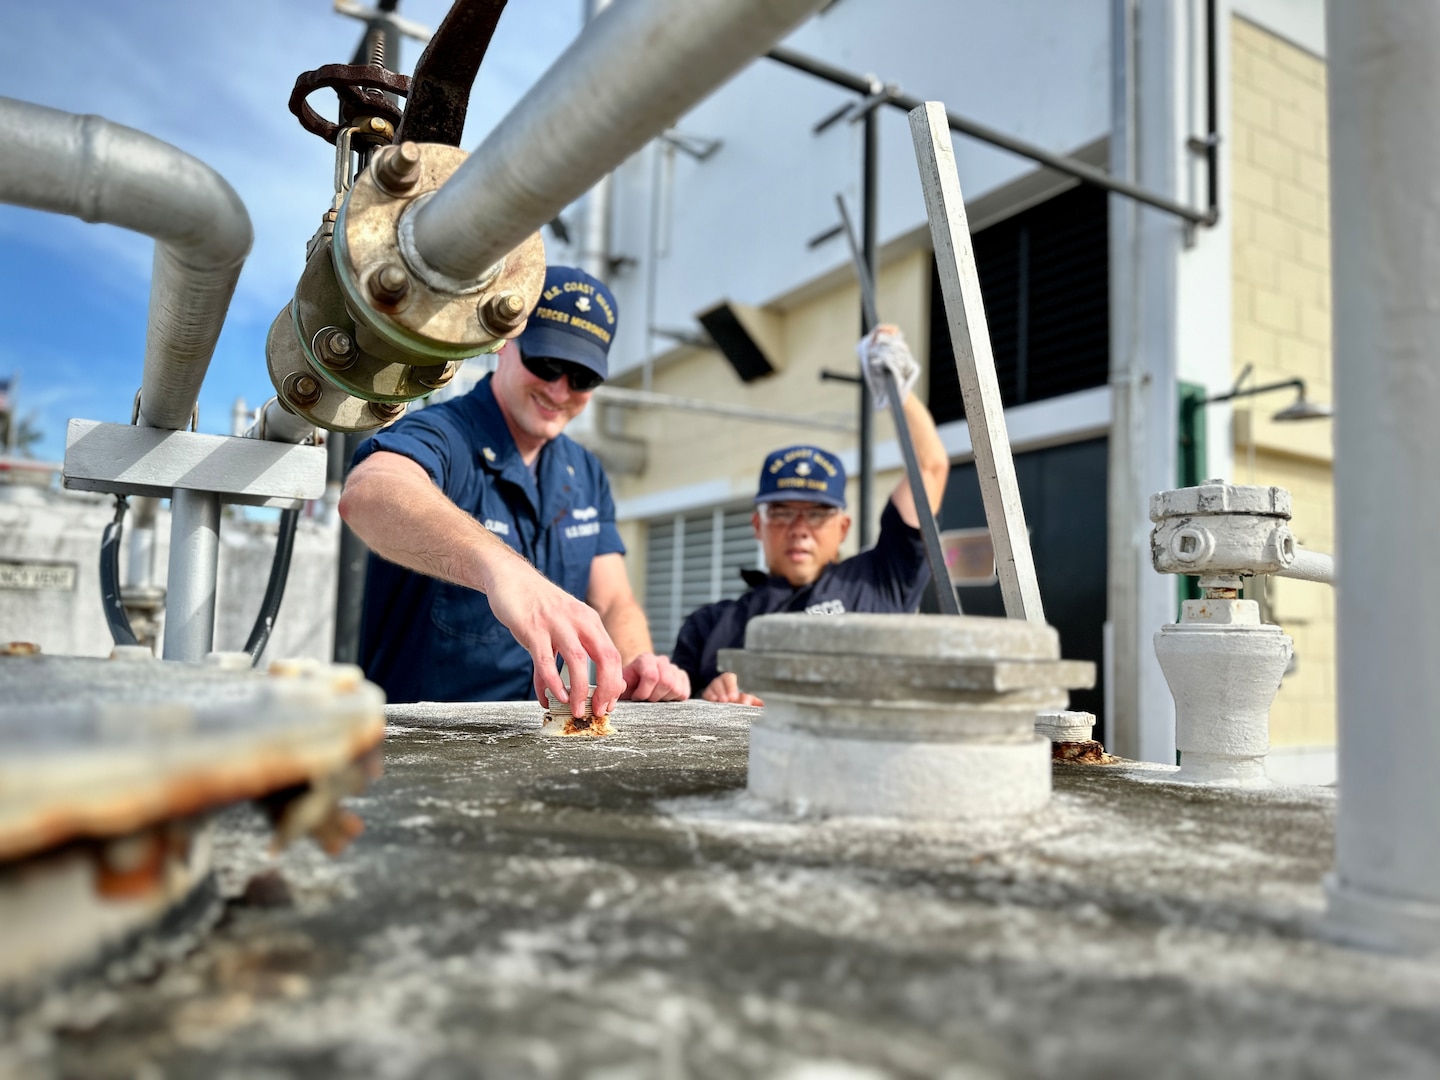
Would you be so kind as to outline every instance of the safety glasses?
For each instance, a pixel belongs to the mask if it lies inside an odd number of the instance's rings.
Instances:
[[[574,362],[538,356],[526,356],[522,354],[522,363],[529,372],[537,378],[548,383],[556,380],[563,376],[567,377],[571,390],[577,392],[587,392],[593,390],[604,381],[603,377],[592,370]]]

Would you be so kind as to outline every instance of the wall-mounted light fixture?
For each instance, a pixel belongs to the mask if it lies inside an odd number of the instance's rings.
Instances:
[[[1288,406],[1272,414],[1271,420],[1282,422],[1327,418],[1333,417],[1333,408],[1327,403],[1310,401],[1307,397],[1305,381],[1299,377],[1248,387],[1243,385],[1252,373],[1253,364],[1246,364],[1229,391],[1195,402],[1196,406],[1229,401],[1237,398],[1253,396],[1289,388],[1297,390],[1297,399]]]

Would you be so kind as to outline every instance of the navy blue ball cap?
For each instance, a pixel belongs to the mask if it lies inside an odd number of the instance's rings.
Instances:
[[[761,471],[756,503],[785,501],[810,502],[841,508],[846,506],[846,473],[837,456],[814,446],[801,445],[776,450],[767,457]]]
[[[525,329],[516,341],[522,356],[548,358],[576,363],[594,372],[602,378],[608,377],[608,352],[616,329],[618,308],[613,294],[604,283],[580,269],[551,265],[547,269],[544,289]]]

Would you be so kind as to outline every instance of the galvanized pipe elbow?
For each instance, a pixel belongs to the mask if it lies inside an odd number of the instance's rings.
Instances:
[[[127,228],[156,239],[139,418],[149,426],[180,429],[189,422],[242,267],[254,238],[249,216],[234,189],[208,165],[159,139],[95,116],[73,114],[7,98],[0,99],[0,201]]]

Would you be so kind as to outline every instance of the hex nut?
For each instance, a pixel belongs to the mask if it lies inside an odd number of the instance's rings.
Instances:
[[[381,266],[370,278],[369,289],[372,298],[379,303],[387,305],[394,305],[404,298],[410,290],[410,277],[398,263],[390,262]]]
[[[315,404],[321,397],[322,389],[317,379],[310,375],[300,374],[291,381],[284,387],[285,395],[291,403],[300,408],[305,408]]]
[[[406,405],[402,403],[370,402],[368,406],[370,412],[383,423],[391,423],[405,412]]]
[[[515,330],[525,319],[527,314],[524,297],[514,292],[500,292],[482,301],[478,306],[477,314],[483,326],[500,335]]]
[[[353,337],[339,327],[328,327],[321,330],[316,336],[315,354],[320,363],[332,370],[343,370],[353,366],[359,356],[359,350]]]
[[[442,366],[437,373],[433,367],[426,368],[416,367],[411,367],[411,378],[420,385],[432,389],[440,389],[452,381],[460,365],[452,362]]]

